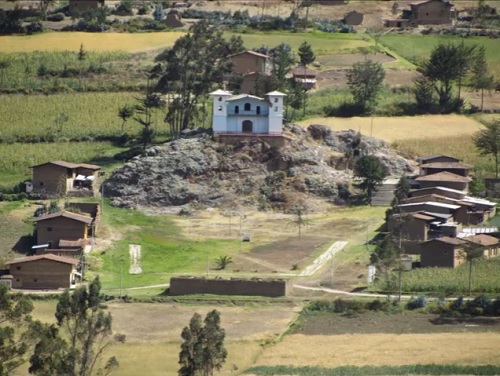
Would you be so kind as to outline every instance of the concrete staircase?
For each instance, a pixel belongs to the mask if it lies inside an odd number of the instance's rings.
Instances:
[[[396,188],[397,184],[399,180],[397,179],[386,179],[381,185],[377,187],[377,191],[373,194],[372,199],[372,206],[389,206],[392,201],[394,197],[394,192]]]

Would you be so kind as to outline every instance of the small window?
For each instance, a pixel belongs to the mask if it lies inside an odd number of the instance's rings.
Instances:
[[[443,254],[447,255],[449,253],[447,252],[449,251],[445,250],[444,249]]]
[[[33,282],[37,283],[39,281],[37,279],[33,279]]]
[[[20,279],[16,279],[16,282],[20,282]]]
[[[39,182],[40,187],[41,186],[44,186],[44,183],[43,182]]]
[[[222,97],[219,97],[218,100],[220,103],[222,101]]]
[[[222,111],[222,106],[219,106],[218,109],[218,111]]]
[[[17,266],[16,269],[17,270],[21,270],[21,266]]]
[[[249,103],[245,103],[244,107],[244,111],[251,111],[251,104]]]
[[[275,98],[274,101],[276,103],[278,103],[278,98]]]
[[[278,112],[278,106],[275,106],[274,111],[277,112]]]
[[[52,231],[52,227],[47,227],[47,232],[51,232]]]
[[[235,106],[235,111],[234,109],[235,114],[239,114],[239,106]]]
[[[259,105],[258,107],[257,105],[256,110],[257,115],[260,115],[261,111],[261,107]]]

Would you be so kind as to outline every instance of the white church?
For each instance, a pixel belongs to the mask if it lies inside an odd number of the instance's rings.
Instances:
[[[283,102],[286,94],[276,91],[271,92],[266,94],[266,98],[261,98],[247,94],[232,95],[232,93],[222,90],[218,90],[210,93],[213,99],[213,118],[212,125],[214,134],[230,134],[235,135],[239,134],[248,135],[274,135],[278,136],[282,134],[283,124]]]

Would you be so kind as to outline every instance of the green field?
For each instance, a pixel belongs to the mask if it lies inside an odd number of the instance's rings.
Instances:
[[[398,34],[391,33],[382,36],[380,40],[387,47],[412,62],[418,64],[429,57],[433,48],[440,43],[447,43],[451,42],[460,43],[463,41],[466,45],[471,45],[476,44],[484,46],[486,50],[486,57],[490,65],[490,68],[497,79],[500,79],[500,49],[498,46],[498,40],[484,37],[476,37],[462,38],[455,36],[427,35],[416,35]]]

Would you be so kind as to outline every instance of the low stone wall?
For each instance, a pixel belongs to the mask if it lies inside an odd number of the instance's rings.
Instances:
[[[276,280],[262,279],[258,278],[252,279],[208,279],[196,277],[175,277],[170,279],[170,295],[208,294],[221,295],[235,295],[256,296],[277,297],[286,296],[291,285],[290,281],[280,279]]]

